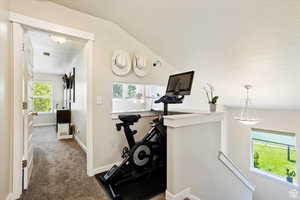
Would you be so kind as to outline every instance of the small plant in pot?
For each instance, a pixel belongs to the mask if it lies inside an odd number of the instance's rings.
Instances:
[[[286,176],[287,182],[292,183],[293,183],[293,178],[296,177],[296,174],[294,170],[286,169],[287,178]]]
[[[203,87],[203,91],[204,90],[207,97],[210,108],[210,112],[216,112],[217,104],[217,102],[219,98],[218,96],[214,96],[214,88],[211,84],[207,84],[207,87]]]

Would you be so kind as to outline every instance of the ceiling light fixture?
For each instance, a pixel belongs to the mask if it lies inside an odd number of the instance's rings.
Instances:
[[[246,99],[245,104],[240,114],[240,116],[234,118],[237,120],[241,123],[245,125],[254,125],[260,122],[260,121],[255,110],[251,108],[251,101],[249,97],[249,90],[253,88],[252,87],[251,85],[246,85],[244,86],[247,92],[247,96]]]
[[[66,38],[61,36],[55,35],[50,35],[50,37],[55,43],[62,44],[66,42]]]

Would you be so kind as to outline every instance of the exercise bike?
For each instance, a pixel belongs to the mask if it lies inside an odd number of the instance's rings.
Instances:
[[[150,131],[139,141],[135,141],[134,135],[137,134],[137,130],[132,130],[131,126],[138,122],[141,117],[140,115],[120,115],[118,119],[122,122],[116,124],[117,131],[121,131],[123,127],[128,146],[123,148],[122,155],[123,160],[119,165],[115,165],[104,174],[100,176],[100,180],[107,188],[113,200],[118,200],[122,199],[118,191],[118,187],[123,184],[137,179],[146,175],[150,175],[157,170],[162,170],[164,174],[162,178],[166,182],[167,156],[167,141],[166,137],[167,129],[164,125],[163,120],[163,116],[168,114],[168,104],[178,104],[183,103],[184,96],[190,94],[194,73],[193,71],[174,75],[170,76],[166,93],[167,94],[154,102],[157,103],[164,103],[164,108],[163,113],[156,118],[153,119]]]
[[[134,136],[138,132],[135,130],[133,130],[129,127],[138,122],[141,117],[140,115],[120,115],[119,120],[123,122],[116,124],[116,127],[119,132],[123,128],[129,147],[124,147],[122,152],[122,156],[123,160],[120,165],[114,165],[107,173],[100,177],[101,182],[108,187],[110,193],[113,199],[116,200],[121,199],[121,197],[118,193],[117,188],[120,185],[129,181],[132,181],[147,174],[150,174],[157,169],[165,167],[166,163],[165,149],[166,143],[166,130],[163,125],[161,117],[155,118],[152,122],[152,126],[150,130],[140,141],[136,142]]]

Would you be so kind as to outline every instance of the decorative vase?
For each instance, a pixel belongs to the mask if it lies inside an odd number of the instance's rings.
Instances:
[[[287,182],[292,183],[293,183],[293,177],[287,177]]]
[[[209,105],[210,111],[211,112],[216,112],[217,105],[215,104],[210,103]]]

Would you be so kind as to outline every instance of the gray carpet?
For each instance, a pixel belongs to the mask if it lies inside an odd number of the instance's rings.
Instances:
[[[68,140],[58,141],[56,138],[55,127],[44,127],[42,128],[34,128],[33,134],[34,160],[33,162],[34,166],[33,171],[28,190],[24,193],[23,198],[25,200],[108,200],[110,199],[94,177],[88,177],[86,174],[86,158],[85,154],[74,140]],[[164,195],[163,194],[151,200],[165,200]]]

